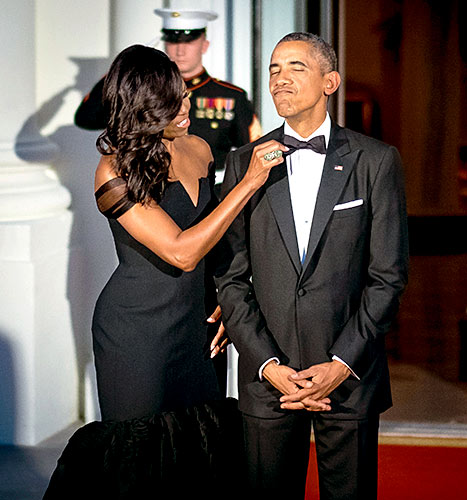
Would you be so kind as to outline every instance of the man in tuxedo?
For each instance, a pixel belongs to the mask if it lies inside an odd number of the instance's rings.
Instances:
[[[400,296],[407,282],[408,240],[403,176],[400,156],[394,147],[339,126],[331,120],[327,111],[328,98],[337,90],[340,82],[334,49],[321,38],[307,33],[292,33],[280,40],[272,53],[270,65],[270,91],[279,115],[285,118],[284,125],[258,140],[229,154],[223,188],[224,197],[245,174],[255,144],[274,139],[288,147],[284,162],[272,169],[268,181],[252,198],[227,232],[226,239],[232,255],[225,269],[217,276],[218,296],[226,329],[239,353],[239,406],[243,416],[248,467],[248,488],[260,498],[304,499],[312,421],[316,445],[321,499],[375,499],[377,486],[377,454],[379,415],[392,405],[384,336],[396,314]]]

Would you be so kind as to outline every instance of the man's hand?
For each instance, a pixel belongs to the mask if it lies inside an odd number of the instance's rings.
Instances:
[[[305,387],[308,389],[312,387],[312,382],[305,380],[300,380],[300,385],[298,385],[293,381],[295,376],[300,375],[294,370],[287,366],[278,364],[274,361],[270,361],[263,369],[263,377],[267,380],[277,389],[285,395],[281,399],[284,397],[292,397],[302,390],[307,390],[300,387]],[[309,398],[307,402],[308,403],[306,409],[310,411],[326,411],[330,410],[330,400],[326,398],[320,401]],[[301,410],[305,407],[302,405]],[[285,408],[282,404],[281,407]]]
[[[301,387],[297,392],[288,394],[281,397],[281,408],[285,409],[294,410],[305,409],[313,411],[316,401],[331,401],[326,397],[345,380],[347,379],[351,372],[344,364],[335,360],[333,361],[311,366],[310,368],[290,375],[290,381]]]

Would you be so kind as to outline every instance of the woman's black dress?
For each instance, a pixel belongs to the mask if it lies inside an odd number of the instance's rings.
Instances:
[[[100,407],[103,419],[125,420],[188,407],[219,398],[218,386],[214,366],[206,350],[208,346],[205,303],[205,260],[203,259],[192,272],[184,272],[168,264],[138,242],[114,219],[109,219],[119,260],[118,266],[98,298],[92,324],[93,341]],[[160,205],[183,231],[207,215],[214,201],[208,178],[200,178],[199,183],[199,199],[195,206],[180,181],[169,183]],[[105,186],[95,195],[103,194],[113,201],[118,200],[118,186]]]
[[[163,261],[129,235],[116,219],[133,205],[126,197],[126,185],[122,179],[113,179],[100,188],[96,194],[101,211],[109,218],[120,263],[97,300],[92,328],[99,398],[103,421],[89,423],[78,430],[70,439],[59,460],[44,496],[44,500],[104,499],[123,500],[164,498],[179,499],[201,494],[204,499],[217,498],[221,490],[223,498],[236,498],[240,473],[235,473],[243,464],[241,420],[234,400],[221,400],[215,370],[209,355],[205,308],[206,296],[205,258],[192,272],[183,272]],[[200,221],[216,204],[208,178],[200,178],[199,183],[199,199],[195,206],[180,181],[169,183],[160,205],[183,230]],[[236,483],[225,491],[225,472],[234,473]]]

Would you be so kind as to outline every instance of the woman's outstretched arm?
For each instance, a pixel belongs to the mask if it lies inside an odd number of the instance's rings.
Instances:
[[[192,271],[202,258],[210,251],[223,235],[229,226],[251,197],[264,183],[267,179],[271,168],[283,161],[283,156],[268,161],[264,159],[264,155],[276,150],[287,151],[286,147],[276,141],[267,141],[254,148],[249,167],[244,177],[222,202],[205,218],[196,225],[185,230],[181,230],[168,214],[159,206],[155,204],[136,204],[130,209],[118,218],[119,223],[136,239],[168,263],[185,271]],[[108,158],[103,157],[96,173],[95,190],[115,176]]]

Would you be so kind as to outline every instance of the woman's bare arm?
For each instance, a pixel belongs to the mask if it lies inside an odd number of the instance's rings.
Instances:
[[[263,158],[265,154],[278,149],[286,151],[286,147],[275,141],[268,141],[254,148],[249,167],[243,179],[207,217],[191,228],[182,231],[167,213],[160,206],[153,204],[137,204],[117,219],[121,225],[138,241],[144,245],[168,263],[185,271],[192,271],[199,262],[213,247],[220,239],[235,218],[258,188],[266,182],[270,169],[283,161],[283,157],[268,161]],[[95,185],[96,190],[103,184],[115,176],[108,158],[103,157],[97,170]]]

